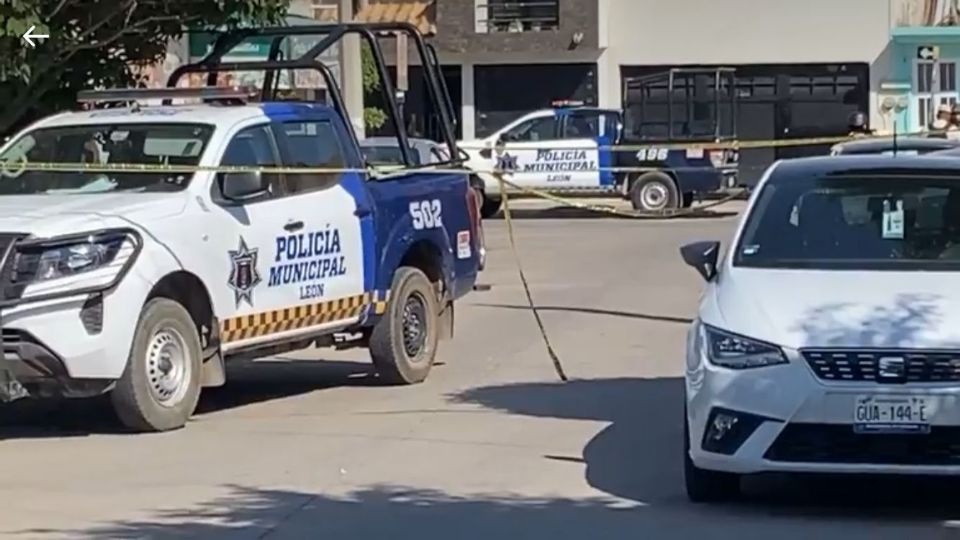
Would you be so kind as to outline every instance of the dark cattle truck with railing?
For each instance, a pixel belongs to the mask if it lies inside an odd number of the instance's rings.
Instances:
[[[690,206],[696,196],[737,185],[738,152],[734,149],[721,147],[737,138],[737,99],[735,70],[731,68],[676,68],[662,73],[625,79],[623,86],[623,122],[620,145],[628,148],[616,152],[614,162],[618,169],[649,169],[637,171],[621,172],[620,189],[637,210],[662,210]]]

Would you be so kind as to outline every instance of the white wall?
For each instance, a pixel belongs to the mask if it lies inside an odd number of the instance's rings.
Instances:
[[[891,9],[890,0],[601,0],[606,4],[609,47],[601,59],[609,76],[601,80],[601,102],[608,106],[620,106],[619,65],[633,65],[801,63],[837,62],[866,62],[871,64],[871,76],[875,91],[886,72],[885,50],[889,40]]]
[[[625,63],[642,64],[673,63],[781,63],[823,61],[871,61],[878,56],[887,43],[890,24],[889,0],[609,0],[609,45]]]

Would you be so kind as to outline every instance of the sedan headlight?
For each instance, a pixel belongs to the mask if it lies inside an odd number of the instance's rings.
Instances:
[[[706,355],[708,360],[715,365],[732,369],[747,369],[786,364],[787,360],[781,348],[774,345],[724,331],[705,325],[701,325],[706,348]]]
[[[46,240],[25,241],[17,246],[13,278],[13,283],[26,288],[22,296],[33,296],[50,293],[63,288],[78,289],[93,287],[109,287],[115,283],[132,261],[139,248],[139,239],[134,233],[127,231],[106,231],[97,233]]]

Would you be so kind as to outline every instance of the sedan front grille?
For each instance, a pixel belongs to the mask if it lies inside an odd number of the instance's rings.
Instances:
[[[849,381],[891,383],[931,383],[960,381],[960,351],[877,350],[821,349],[807,349],[800,352],[819,379],[834,381]]]
[[[811,463],[862,464],[939,466],[946,465],[955,466],[960,465],[960,426],[932,426],[929,434],[857,434],[851,425],[805,424],[799,423],[787,425],[764,455],[765,459],[777,462]]]

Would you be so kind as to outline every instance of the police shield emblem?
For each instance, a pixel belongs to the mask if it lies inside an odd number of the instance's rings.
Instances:
[[[238,250],[229,252],[232,267],[228,280],[228,284],[235,293],[235,300],[237,308],[244,301],[252,307],[254,303],[253,298],[253,290],[262,280],[257,268],[258,249],[249,249],[241,236]]]

